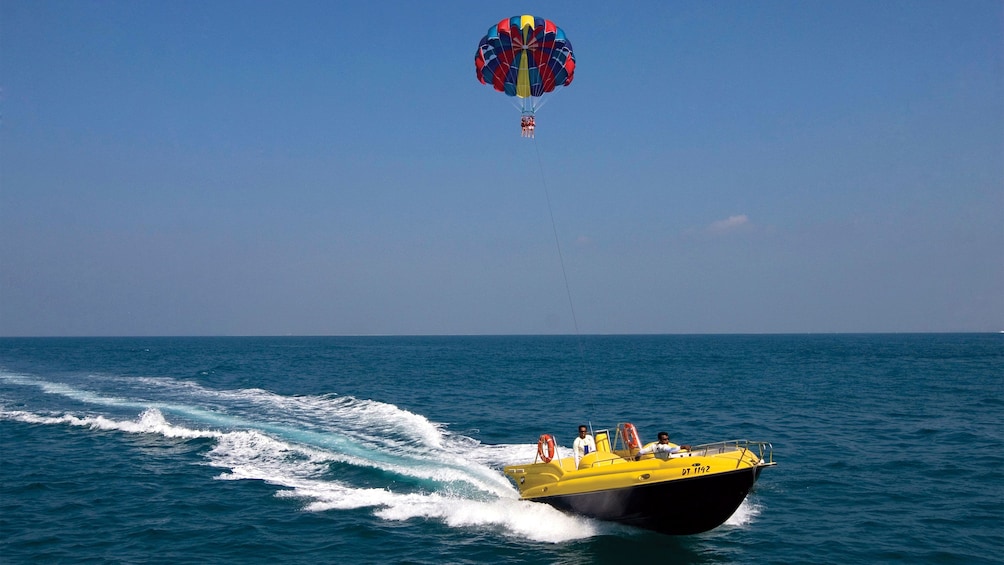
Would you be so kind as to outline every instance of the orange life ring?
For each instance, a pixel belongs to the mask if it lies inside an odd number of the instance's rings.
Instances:
[[[556,450],[555,439],[549,434],[543,434],[539,437],[537,452],[538,456],[543,462],[548,463],[553,459]],[[545,450],[545,445],[546,447],[546,453]]]
[[[641,445],[639,436],[637,430],[633,424],[629,423],[623,424],[622,433],[623,438],[626,445],[629,449],[637,449]]]

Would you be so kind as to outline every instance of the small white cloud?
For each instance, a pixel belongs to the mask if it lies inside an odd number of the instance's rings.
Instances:
[[[749,224],[749,218],[744,214],[739,215],[734,215],[722,220],[715,221],[708,226],[707,231],[711,233],[722,233],[729,232]]]
[[[576,239],[576,243],[579,245],[590,245],[592,242],[591,238],[585,235],[581,235]]]

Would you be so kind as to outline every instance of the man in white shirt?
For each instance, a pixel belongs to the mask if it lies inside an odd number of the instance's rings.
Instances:
[[[654,453],[656,457],[663,460],[668,459],[672,454],[691,449],[689,445],[678,446],[674,445],[669,442],[669,436],[668,432],[659,432],[657,435],[659,441],[647,445],[638,452],[635,456],[635,460],[639,460],[642,455]]]
[[[578,429],[578,436],[573,443],[573,448],[576,468],[578,467],[579,461],[586,454],[597,451],[594,440],[592,436],[588,434],[588,428],[584,425],[580,425]]]

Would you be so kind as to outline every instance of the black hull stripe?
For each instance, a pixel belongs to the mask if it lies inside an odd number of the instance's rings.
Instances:
[[[536,498],[532,500],[549,504],[558,509],[604,520],[614,521],[671,535],[686,535],[708,531],[724,523],[738,508],[759,476],[762,466],[704,476],[594,492]]]

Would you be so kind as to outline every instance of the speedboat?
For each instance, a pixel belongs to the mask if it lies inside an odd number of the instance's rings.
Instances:
[[[764,468],[774,466],[772,444],[763,441],[735,440],[691,446],[669,445],[680,449],[674,453],[638,453],[643,450],[635,425],[623,422],[612,435],[608,430],[595,430],[594,435],[596,450],[581,457],[577,465],[574,456],[561,456],[552,434],[540,435],[536,459],[530,464],[505,466],[504,473],[515,482],[522,499],[549,504],[557,509],[598,519],[612,521],[671,535],[697,534],[718,527],[733,515],[747,495]]]

